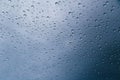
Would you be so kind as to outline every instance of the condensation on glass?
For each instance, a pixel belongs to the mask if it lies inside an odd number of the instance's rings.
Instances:
[[[120,80],[120,22],[120,0],[0,0],[0,80]]]

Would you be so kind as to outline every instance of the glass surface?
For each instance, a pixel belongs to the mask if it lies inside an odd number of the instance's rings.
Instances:
[[[120,80],[120,0],[0,0],[0,80]]]

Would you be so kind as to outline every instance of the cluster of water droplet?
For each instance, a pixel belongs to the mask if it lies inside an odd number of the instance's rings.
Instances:
[[[117,1],[111,0],[1,0],[0,3],[0,80],[15,80],[13,79],[20,80],[88,80],[88,78],[92,80],[116,80],[116,75],[120,74],[118,71],[120,71],[120,35],[120,18],[119,14],[120,10],[120,6]]]

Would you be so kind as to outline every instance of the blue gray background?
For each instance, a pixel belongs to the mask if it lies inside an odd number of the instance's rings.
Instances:
[[[0,80],[120,80],[120,0],[0,0]]]

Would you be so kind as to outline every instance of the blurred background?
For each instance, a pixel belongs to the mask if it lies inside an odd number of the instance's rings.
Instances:
[[[0,0],[0,80],[120,80],[120,0]]]

